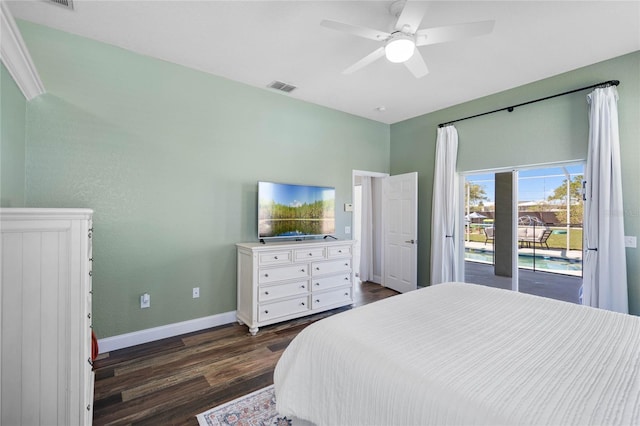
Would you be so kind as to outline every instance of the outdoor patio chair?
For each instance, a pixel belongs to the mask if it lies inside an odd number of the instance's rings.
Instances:
[[[485,227],[483,229],[485,236],[485,240],[484,244],[486,245],[486,243],[490,241],[493,242],[494,240],[494,227]]]
[[[549,237],[553,231],[547,228],[538,228],[534,230],[532,227],[518,227],[518,241],[520,247],[526,247],[530,248],[538,242],[542,248],[543,244],[548,250],[549,248],[547,241]]]
[[[553,231],[549,229],[545,229],[543,233],[542,234],[536,242],[540,244],[542,247],[543,243],[545,245],[548,250],[549,248],[547,241],[549,237],[552,233]]]

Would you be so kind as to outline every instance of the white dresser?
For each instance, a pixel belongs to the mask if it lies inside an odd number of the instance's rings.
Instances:
[[[354,304],[354,275],[352,264],[353,241],[349,240],[313,241],[300,242],[248,243],[237,244],[237,317],[239,322],[247,325],[252,335],[256,334],[259,327],[348,305]]]
[[[88,425],[92,424],[94,375],[91,362],[91,317],[92,209],[26,209],[4,208],[0,210],[1,244],[1,351],[1,425]]]

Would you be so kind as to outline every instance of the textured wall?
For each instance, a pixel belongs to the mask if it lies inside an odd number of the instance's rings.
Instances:
[[[337,228],[339,238],[352,217],[340,207],[351,199],[351,169],[388,172],[390,126],[302,102],[267,90],[258,89],[41,26],[21,21],[19,25],[48,93],[28,106],[26,180],[27,205],[37,207],[86,207],[94,209],[94,326],[100,338],[235,310],[236,292],[236,242],[257,240],[257,180],[336,186]],[[151,309],[139,309],[139,295],[146,292],[151,294]],[[191,288],[200,287],[200,299],[191,299]]]
[[[429,285],[431,207],[436,135],[437,124],[492,110],[608,80],[617,79],[621,81],[618,91],[620,96],[619,109],[623,186],[625,210],[625,235],[640,235],[640,169],[638,165],[640,156],[640,51],[626,55],[483,98],[391,125],[391,156],[390,165],[392,174],[419,171],[419,242],[419,284]],[[513,113],[502,112],[456,123],[459,135],[458,171],[464,172],[513,166],[533,165],[553,162],[586,159],[588,120],[585,91],[516,109]],[[640,249],[628,248],[627,252],[629,300],[631,313],[640,314]]]
[[[23,207],[25,200],[25,135],[26,101],[22,93],[3,64],[0,67],[0,207]]]

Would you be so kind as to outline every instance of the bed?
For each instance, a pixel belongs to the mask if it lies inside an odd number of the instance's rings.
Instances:
[[[476,424],[493,425],[534,424],[539,425],[640,424],[640,318],[510,291],[463,283],[445,283],[396,296],[329,317],[307,327],[291,343],[278,362],[274,375],[277,410],[282,415],[321,425],[419,425]]]

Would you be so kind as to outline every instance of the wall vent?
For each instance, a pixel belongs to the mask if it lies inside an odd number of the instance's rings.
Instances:
[[[73,0],[46,0],[49,2],[66,8],[72,10],[74,9],[73,4]]]
[[[296,89],[298,87],[279,81],[274,81],[267,85],[267,87],[287,93],[289,93]]]

